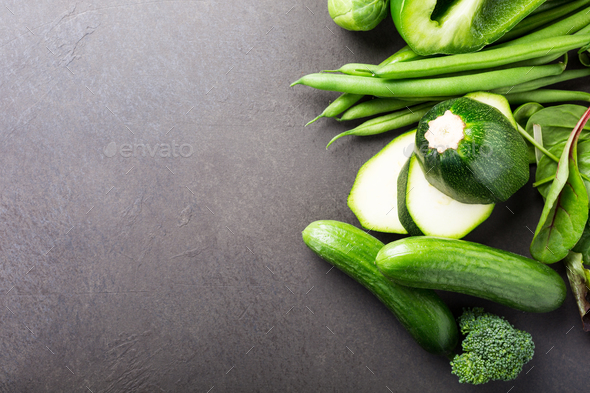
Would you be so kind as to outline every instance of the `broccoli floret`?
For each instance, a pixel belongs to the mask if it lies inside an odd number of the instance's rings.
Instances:
[[[530,334],[516,329],[502,317],[483,311],[483,308],[465,309],[458,321],[461,333],[467,335],[462,344],[463,354],[455,356],[451,362],[452,373],[458,376],[460,383],[468,383],[476,385],[486,383],[492,380],[502,380],[507,381],[515,379],[522,370],[523,366],[533,358],[534,352],[534,344]]]

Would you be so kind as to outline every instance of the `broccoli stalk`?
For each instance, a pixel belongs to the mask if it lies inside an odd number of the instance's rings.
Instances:
[[[583,255],[580,253],[570,252],[567,257],[563,261],[567,269],[567,276],[579,310],[583,326],[583,330],[587,332],[590,331],[590,270],[584,268],[582,261]]]
[[[534,344],[530,334],[516,329],[502,317],[483,311],[483,308],[465,309],[458,321],[461,333],[467,335],[462,343],[463,353],[455,356],[451,362],[452,373],[458,376],[460,383],[468,383],[476,385],[486,383],[492,380],[502,380],[507,381],[515,379],[522,370],[523,366],[531,360],[534,354]]]

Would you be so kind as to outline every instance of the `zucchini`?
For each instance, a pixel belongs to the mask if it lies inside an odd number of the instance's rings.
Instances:
[[[382,232],[402,234],[407,234],[406,230],[399,220],[397,210],[397,179],[402,167],[412,153],[415,136],[415,129],[397,137],[363,165],[360,169],[348,197],[348,206],[356,216],[362,226],[368,229]]]
[[[399,33],[407,44],[419,55],[446,54],[452,54],[474,52],[495,41],[507,32],[546,0],[391,0],[391,12],[394,23]]]
[[[420,120],[416,135],[415,152],[428,181],[442,192],[454,199],[464,203],[487,204],[505,201],[528,181],[529,176],[528,153],[527,146],[511,120],[495,107],[465,96],[437,104]],[[505,100],[502,96],[496,96],[498,101]]]
[[[409,237],[390,243],[381,249],[376,258],[376,266],[387,277],[400,284],[413,287],[452,291],[487,299],[520,310],[530,312],[548,312],[559,308],[565,299],[566,288],[563,280],[553,269],[539,262],[516,254],[475,243],[459,240],[430,237]]]
[[[399,220],[411,236],[426,235],[460,239],[465,236],[490,216],[494,208],[494,204],[465,204],[457,201],[444,194],[428,183],[416,156],[412,155],[402,169],[398,178],[398,212]]]
[[[431,290],[410,288],[393,283],[387,279],[379,272],[374,264],[375,257],[383,245],[379,240],[357,228],[348,224],[336,221],[323,220],[311,223],[303,232],[303,239],[307,246],[326,261],[335,266],[367,288],[391,311],[422,348],[434,354],[450,354],[456,346],[458,341],[458,330],[453,316],[448,308],[436,293]]]

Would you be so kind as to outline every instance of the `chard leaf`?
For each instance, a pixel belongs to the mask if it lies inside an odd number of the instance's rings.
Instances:
[[[534,102],[530,102],[521,105],[513,111],[513,115],[515,120],[523,129],[527,129],[527,123],[531,116],[535,113],[540,111],[545,108],[541,104]],[[527,145],[529,149],[529,163],[537,163],[536,156],[536,149],[529,143],[531,142],[526,141]]]
[[[533,135],[533,124],[538,124],[542,127],[543,146],[553,154],[559,158],[571,132],[587,108],[583,106],[575,105],[561,105],[543,109],[535,113],[530,117],[526,127],[527,132]],[[584,132],[579,136],[577,149],[578,155],[578,166],[580,172],[590,178],[590,132]],[[557,169],[557,164],[548,157],[544,156],[539,159],[536,171],[535,181],[539,181],[554,176]],[[551,182],[538,187],[538,190],[545,199],[551,184]],[[590,195],[590,183],[584,177],[585,187]],[[583,128],[587,131],[590,131],[590,123]]]
[[[554,263],[566,257],[571,249],[576,245],[582,234],[588,218],[588,194],[577,165],[577,142],[582,130],[590,117],[590,108],[583,115],[571,133],[564,147],[557,166],[556,176],[547,193],[545,205],[530,248],[531,254],[535,259],[545,263]],[[547,133],[543,129],[543,134]]]
[[[582,261],[582,254],[570,252],[564,262],[567,269],[567,274],[569,282],[577,304],[582,321],[584,331],[590,331],[590,271],[584,268]]]

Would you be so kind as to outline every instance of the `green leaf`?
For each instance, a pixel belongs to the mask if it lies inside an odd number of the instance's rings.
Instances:
[[[538,124],[542,127],[543,143],[544,147],[557,157],[561,156],[562,151],[571,132],[587,108],[583,106],[569,104],[545,108],[533,114],[529,119],[526,126],[526,131],[533,136],[533,124]],[[585,132],[579,136],[578,145],[578,161],[579,171],[586,176],[590,176],[590,132]],[[555,175],[557,168],[557,164],[548,157],[542,156],[538,163],[536,172],[535,181],[539,181]],[[538,189],[542,196],[546,199],[551,182],[538,187]],[[585,184],[588,192],[590,195],[590,183],[584,179]],[[583,129],[590,131],[590,123]]]
[[[571,250],[582,255],[583,260],[585,264],[590,264],[590,219],[586,224],[582,235],[575,247]]]
[[[582,234],[588,218],[588,194],[577,165],[577,142],[582,131],[590,116],[590,108],[583,115],[571,133],[563,149],[557,168],[556,177],[548,191],[544,208],[530,248],[531,254],[535,259],[545,263],[554,263],[566,257],[571,249],[576,245]],[[547,133],[543,129],[543,134]]]

